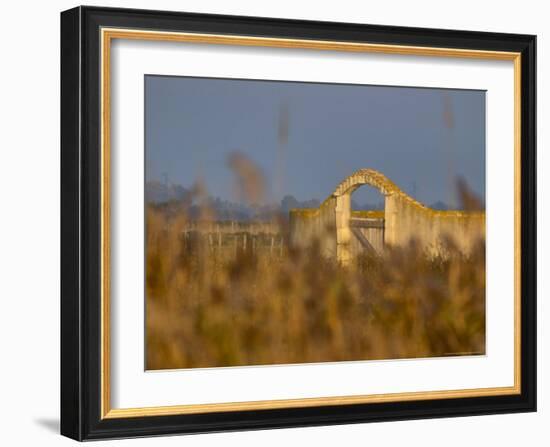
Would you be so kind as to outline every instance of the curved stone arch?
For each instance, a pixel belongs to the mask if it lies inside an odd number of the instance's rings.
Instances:
[[[412,205],[427,211],[429,208],[419,202],[404,192],[394,183],[383,174],[373,169],[360,169],[345,179],[337,186],[332,194],[333,197],[337,197],[347,195],[351,195],[355,190],[364,185],[368,185],[375,188],[384,196],[397,195],[409,202]]]

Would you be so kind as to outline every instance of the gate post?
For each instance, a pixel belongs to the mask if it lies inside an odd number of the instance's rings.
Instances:
[[[335,217],[336,235],[336,251],[337,261],[343,265],[349,265],[352,256],[351,251],[351,231],[350,227],[351,207],[351,194],[348,192],[336,197]]]

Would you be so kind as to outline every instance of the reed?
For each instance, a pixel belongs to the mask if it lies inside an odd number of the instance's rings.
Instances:
[[[167,213],[151,205],[147,209],[146,272],[146,349],[147,369],[185,368],[411,358],[472,354],[483,354],[485,350],[485,248],[482,240],[468,257],[460,253],[449,238],[445,256],[434,257],[426,254],[413,242],[407,247],[387,249],[382,256],[362,256],[349,268],[321,257],[318,243],[305,248],[292,248],[285,244],[273,249],[273,234],[248,245],[199,236],[190,237],[186,230],[191,225],[184,211]],[[282,227],[279,237],[285,241],[285,231]]]

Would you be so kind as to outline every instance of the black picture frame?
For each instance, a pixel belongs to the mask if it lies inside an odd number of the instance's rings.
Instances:
[[[80,440],[307,426],[536,411],[536,57],[536,36],[526,35],[290,20],[92,7],[77,7],[61,14],[61,434]],[[512,395],[475,397],[276,409],[106,419],[101,417],[101,254],[101,222],[100,143],[101,127],[100,54],[101,50],[100,31],[103,27],[192,32],[215,34],[351,42],[514,52],[521,53],[521,379],[521,393]]]

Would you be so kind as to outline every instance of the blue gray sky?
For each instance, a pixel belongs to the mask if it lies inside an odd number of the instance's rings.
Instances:
[[[471,189],[481,197],[485,198],[485,91],[311,83],[156,76],[146,75],[145,82],[146,180],[173,183],[189,187],[199,180],[203,181],[212,196],[234,201],[234,175],[227,163],[229,155],[237,151],[243,154],[262,171],[266,184],[266,203],[279,201],[286,194],[292,195],[301,201],[313,199],[324,200],[341,180],[361,168],[373,168],[381,171],[404,190],[422,202],[429,204],[439,201],[456,206],[455,182],[458,177],[464,178]],[[359,203],[376,203],[381,197],[369,187],[361,187],[352,197]]]

